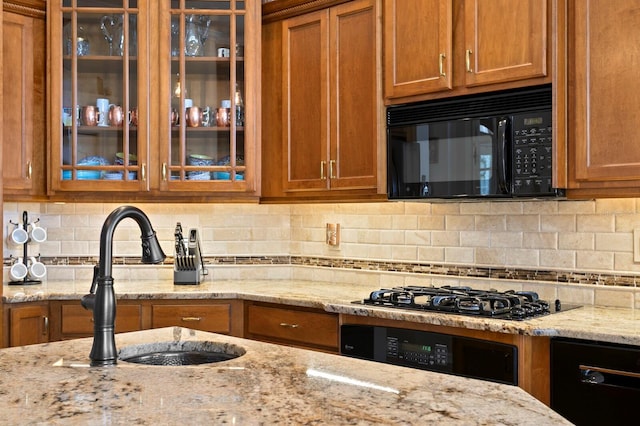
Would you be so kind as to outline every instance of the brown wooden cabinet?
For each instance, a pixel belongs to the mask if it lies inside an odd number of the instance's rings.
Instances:
[[[49,34],[50,150],[49,196],[53,199],[86,199],[87,195],[107,201],[189,198],[197,201],[234,198],[256,200],[259,194],[260,112],[258,101],[260,64],[257,59],[260,49],[260,2],[152,2],[148,0],[112,2],[109,6],[99,2],[80,3],[53,0],[48,3]],[[224,47],[227,53],[217,50]]]
[[[639,5],[635,2],[615,2],[579,1],[569,0],[566,11],[560,8],[561,14],[566,12],[567,22],[566,71],[567,81],[559,80],[558,91],[567,94],[566,104],[558,104],[559,111],[566,115],[568,196],[573,198],[640,196],[640,146],[637,142],[637,116],[640,109],[640,98],[636,95],[640,89],[640,82],[636,70],[640,65],[640,28],[636,18]]]
[[[338,352],[339,315],[315,309],[310,309],[290,306],[253,303],[248,303],[245,309],[245,337],[252,339],[306,348],[311,348],[331,352]]]
[[[281,197],[296,199],[371,196],[377,195],[380,187],[384,193],[384,168],[380,166],[384,159],[382,128],[379,6],[377,0],[357,0],[293,17],[267,25],[263,30],[263,64],[265,71],[263,82],[264,139],[263,144],[263,198]]]
[[[3,97],[3,109],[8,112],[2,116],[2,126],[3,138],[2,175],[5,200],[30,200],[36,197],[44,197],[46,184],[45,175],[46,120],[45,105],[45,2],[41,0],[4,0],[3,5]]]
[[[193,301],[187,302],[175,300],[162,303],[158,302],[151,304],[151,327],[156,328],[172,326],[179,326],[197,330],[241,336],[242,330],[242,302],[233,300],[213,301]]]
[[[5,305],[5,311],[4,316],[8,333],[5,337],[4,345],[9,347],[28,345],[48,342],[50,330],[49,307],[47,302],[34,302],[32,303],[22,303],[9,305]]]
[[[243,327],[242,308],[242,302],[234,300],[125,300],[117,300],[115,324],[115,332],[118,333],[165,327],[176,326],[212,332],[241,336]],[[75,301],[50,301],[50,307],[51,341],[62,340],[83,337],[89,337],[93,335],[93,313],[83,308],[77,300]]]
[[[82,307],[79,300],[74,301],[51,301],[50,304],[51,327],[50,340],[54,341],[93,336],[94,330],[93,313],[87,310]],[[136,301],[117,301],[115,324],[115,333],[138,331],[147,328],[145,325],[143,307],[141,303]]]
[[[394,103],[482,91],[550,82],[548,61],[550,57],[550,10],[548,0],[523,0],[517,2],[502,0],[384,0],[384,31],[385,99],[390,103]]]

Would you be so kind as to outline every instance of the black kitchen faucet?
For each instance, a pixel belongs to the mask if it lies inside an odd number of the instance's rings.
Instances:
[[[93,311],[94,321],[94,337],[93,344],[90,354],[91,366],[102,366],[115,365],[117,361],[117,353],[114,335],[114,329],[116,309],[116,300],[113,285],[112,270],[113,234],[118,223],[125,218],[133,218],[141,229],[142,251],[142,262],[148,264],[161,263],[166,257],[158,241],[155,233],[147,216],[138,208],[131,206],[121,206],[109,214],[102,227],[100,242],[100,255],[99,262],[94,268],[94,276],[89,294],[82,297],[81,303],[84,308]]]

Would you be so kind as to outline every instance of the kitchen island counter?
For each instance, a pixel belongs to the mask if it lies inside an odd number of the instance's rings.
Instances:
[[[247,351],[242,357],[220,363],[195,366],[146,366],[121,362],[111,367],[88,367],[88,356],[93,340],[89,338],[0,350],[0,387],[3,391],[1,423],[12,424],[273,424],[485,424],[514,424],[523,425],[570,424],[557,414],[518,387],[406,368],[175,327],[115,335],[118,349],[132,344],[173,341],[209,341],[240,346]]]
[[[510,321],[484,317],[455,315],[443,313],[409,311],[389,308],[367,306],[351,303],[368,296],[377,284],[359,283],[346,284],[292,279],[288,280],[232,280],[206,281],[199,285],[174,285],[172,281],[117,281],[115,285],[117,299],[139,300],[194,299],[236,299],[314,308],[341,314],[380,318],[394,320],[512,334],[574,338],[640,346],[640,314],[634,309],[588,305],[558,313],[521,321]],[[89,284],[84,281],[50,281],[36,286],[3,286],[3,300],[6,304],[50,300],[78,300],[88,292]]]

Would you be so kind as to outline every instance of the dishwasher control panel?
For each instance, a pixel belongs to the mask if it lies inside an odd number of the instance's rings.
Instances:
[[[413,330],[391,329],[386,329],[386,343],[387,341],[386,361],[390,363],[428,369],[433,370],[450,372],[452,364],[452,353],[450,349],[452,342],[451,336],[441,334],[421,332]]]
[[[348,356],[380,362],[486,380],[514,385],[518,385],[517,368],[517,347],[513,345],[447,334],[400,328],[367,325],[341,324],[340,342],[341,354]]]

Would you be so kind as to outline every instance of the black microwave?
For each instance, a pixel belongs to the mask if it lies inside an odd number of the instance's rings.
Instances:
[[[552,186],[552,90],[551,85],[387,107],[387,174],[389,199],[456,198],[495,198],[563,196],[562,191]]]

